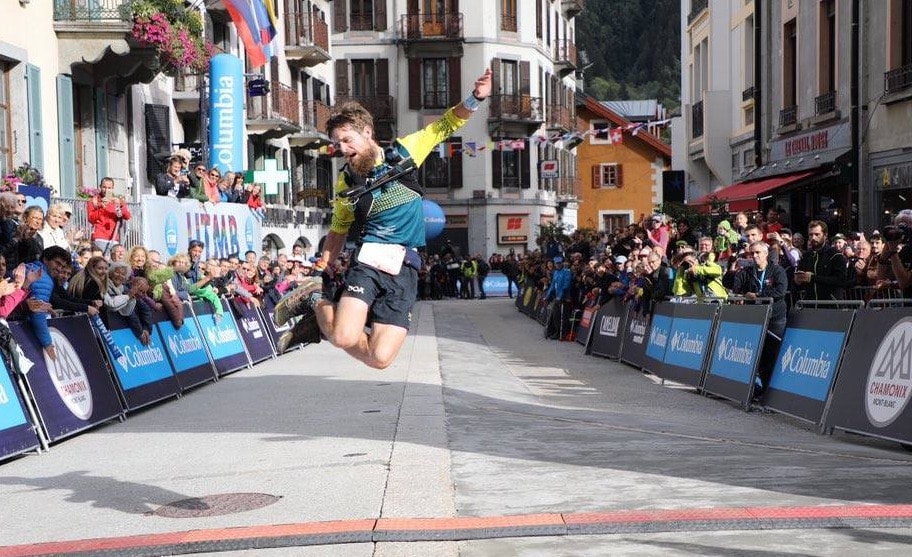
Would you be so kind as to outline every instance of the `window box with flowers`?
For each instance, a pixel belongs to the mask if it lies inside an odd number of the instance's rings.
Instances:
[[[197,11],[187,8],[182,0],[135,0],[131,5],[133,20],[132,36],[140,45],[155,48],[159,56],[160,70],[167,75],[174,76],[184,73],[202,73],[208,70],[209,62],[216,48],[211,43],[204,40],[202,15]]]
[[[26,162],[25,162],[4,177],[0,183],[0,192],[5,192],[9,191],[16,192],[23,186],[30,186],[52,190],[53,188],[46,183],[40,170]]]

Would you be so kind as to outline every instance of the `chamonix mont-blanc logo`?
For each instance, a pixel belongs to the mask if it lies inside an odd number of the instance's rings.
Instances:
[[[61,400],[74,416],[82,420],[88,420],[93,412],[93,401],[91,388],[83,366],[74,348],[62,332],[55,327],[51,327],[50,331],[52,342],[56,352],[56,360],[51,360],[45,351],[44,354],[45,363],[51,380],[54,385]]]
[[[884,337],[879,346],[869,369],[865,393],[865,410],[870,423],[876,427],[886,427],[897,419],[902,414],[909,402],[912,385],[912,317],[906,317],[895,324]]]

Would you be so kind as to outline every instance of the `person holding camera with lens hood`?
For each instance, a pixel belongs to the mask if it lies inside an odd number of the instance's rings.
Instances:
[[[898,288],[902,289],[904,299],[912,296],[912,210],[904,209],[898,213],[894,219],[894,225],[883,228],[882,237],[885,245],[883,251],[877,256],[878,276],[878,287],[886,287],[891,285],[894,278]]]

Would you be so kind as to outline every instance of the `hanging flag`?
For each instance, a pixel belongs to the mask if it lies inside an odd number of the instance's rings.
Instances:
[[[244,44],[251,68],[257,68],[263,66],[272,55],[271,43],[276,34],[276,20],[271,0],[224,0],[225,6]]]
[[[473,142],[465,142],[463,145],[463,153],[471,157],[475,157],[477,149],[476,148],[476,144],[473,140]]]
[[[445,143],[439,143],[436,147],[436,151],[439,158],[443,159],[448,158],[448,151]]]
[[[609,133],[609,139],[611,143],[623,143],[623,131],[619,128],[612,128]]]
[[[523,139],[515,139],[511,141],[511,148],[514,150],[524,150],[525,148],[525,140]]]
[[[641,123],[642,124],[638,124],[633,128],[632,135],[635,136],[645,127],[645,125]]]
[[[448,156],[451,157],[455,156],[456,153],[460,152],[460,150],[457,145],[456,143],[449,143],[447,144],[448,150]]]

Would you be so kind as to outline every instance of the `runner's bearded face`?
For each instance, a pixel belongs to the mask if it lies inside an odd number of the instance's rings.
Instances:
[[[372,170],[376,163],[376,155],[373,142],[371,141],[372,131],[369,127],[360,132],[347,124],[334,130],[332,139],[338,146],[354,171],[361,176],[367,176]]]

